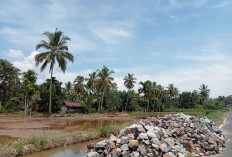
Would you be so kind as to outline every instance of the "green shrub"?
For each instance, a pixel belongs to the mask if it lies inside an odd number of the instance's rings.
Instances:
[[[112,130],[111,126],[109,125],[106,126],[99,129],[100,135],[100,136],[104,137],[109,136]]]

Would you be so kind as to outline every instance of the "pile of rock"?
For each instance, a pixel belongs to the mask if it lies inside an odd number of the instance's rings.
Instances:
[[[166,157],[183,157],[190,152],[196,156],[207,156],[223,152],[221,148],[225,147],[225,139],[220,130],[215,123],[211,121],[207,118],[197,118],[180,113],[181,114],[177,114],[167,115],[164,117],[152,117],[145,119],[140,120],[140,122],[132,125],[126,128],[121,129],[119,133],[118,137],[112,135],[108,140],[104,140],[100,142],[94,147],[93,145],[89,145],[89,152],[86,157],[95,157],[106,156],[110,157],[123,156],[129,156],[133,157],[146,156],[151,157],[155,156]]]

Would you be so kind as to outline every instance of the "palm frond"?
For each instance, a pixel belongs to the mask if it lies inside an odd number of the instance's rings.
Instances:
[[[50,45],[44,40],[40,41],[40,43],[36,45],[36,50],[41,49],[39,48],[51,49]]]
[[[57,61],[59,65],[59,66],[64,73],[67,65],[67,62],[64,58],[63,56],[59,55],[57,55]]]
[[[48,63],[48,61],[46,59],[45,61],[42,65],[40,69],[41,71],[42,72],[46,67]]]
[[[60,52],[60,53],[62,56],[63,57],[67,59],[68,59],[68,60],[73,62],[74,60],[74,58],[72,54],[68,52]]]

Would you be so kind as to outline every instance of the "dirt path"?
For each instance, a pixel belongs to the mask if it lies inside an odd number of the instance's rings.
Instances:
[[[222,127],[222,130],[226,137],[226,147],[222,154],[219,154],[211,157],[232,157],[232,112],[229,112],[225,121]]]

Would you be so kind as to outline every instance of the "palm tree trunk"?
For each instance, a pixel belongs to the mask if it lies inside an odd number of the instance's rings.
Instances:
[[[51,73],[50,86],[50,93],[49,106],[49,114],[51,114],[51,109],[52,103],[51,105],[52,101],[52,79],[53,69],[51,69]]]
[[[25,115],[26,117],[27,109],[27,105],[26,94],[25,97],[25,104],[24,108],[25,106],[24,111],[25,109],[24,113],[25,111]]]
[[[128,96],[127,94],[127,99],[125,107],[125,112],[127,107],[128,101]]]
[[[102,96],[101,109],[102,112],[103,107],[104,95],[104,94],[103,92]]]

